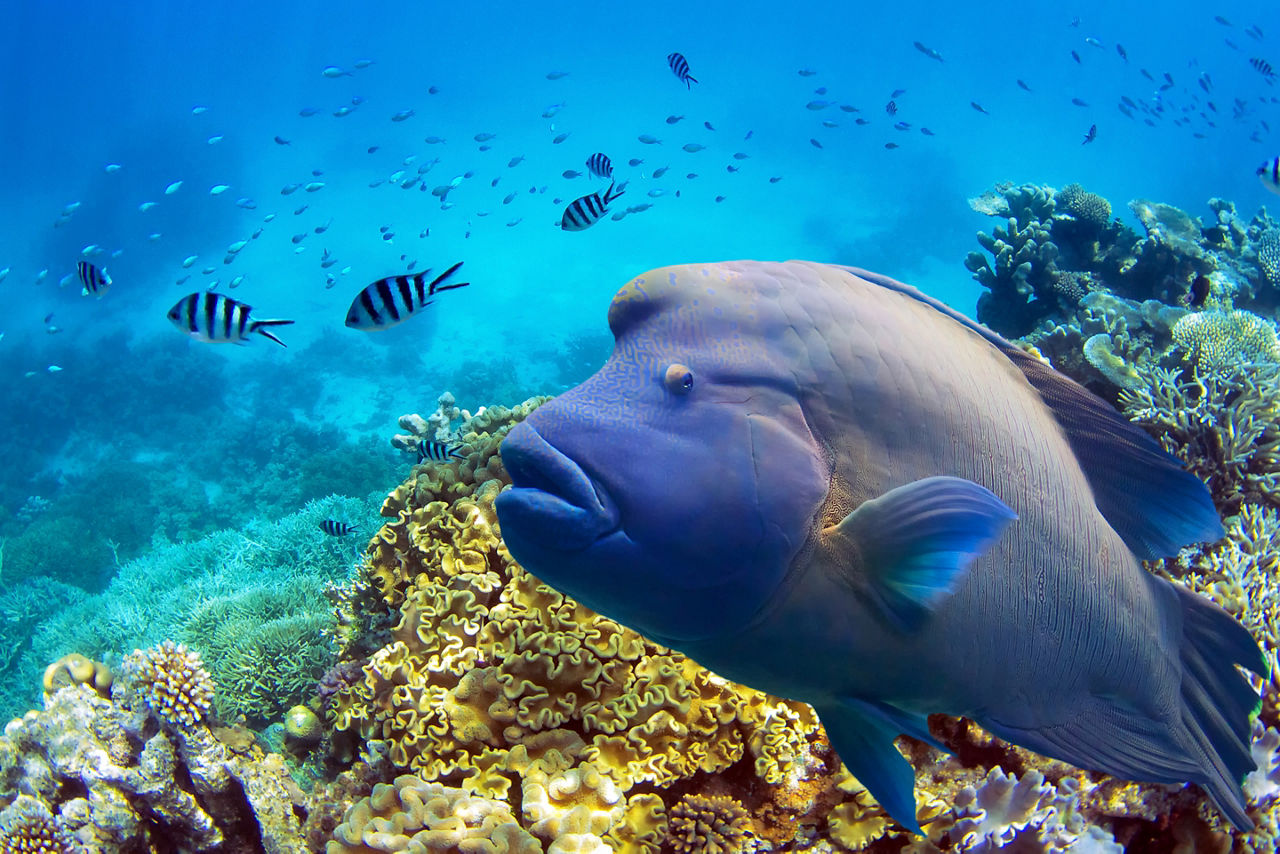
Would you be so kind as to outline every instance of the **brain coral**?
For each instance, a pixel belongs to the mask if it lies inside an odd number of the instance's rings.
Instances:
[[[183,645],[167,640],[155,647],[145,650],[137,650],[125,659],[124,668],[135,688],[140,691],[151,709],[162,719],[171,724],[189,726],[204,719],[212,706],[214,686],[211,676],[204,667],[199,654]]]
[[[1080,222],[1089,224],[1099,229],[1104,228],[1109,224],[1111,216],[1111,205],[1105,198],[1087,191],[1079,183],[1071,183],[1056,192],[1055,200],[1058,211],[1067,213]]]

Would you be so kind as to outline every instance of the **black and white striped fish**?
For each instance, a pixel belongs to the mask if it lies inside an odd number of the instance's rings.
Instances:
[[[678,52],[672,52],[667,58],[670,68],[680,81],[686,83],[687,88],[691,88],[690,84],[698,82],[696,78],[691,77],[689,71],[689,65],[685,57]]]
[[[458,262],[428,283],[430,269],[411,275],[394,276],[381,279],[364,288],[354,299],[347,313],[345,325],[350,328],[371,331],[388,328],[404,321],[433,302],[431,298],[436,292],[468,286],[469,282],[442,284],[460,268],[463,262]]]
[[[589,171],[593,176],[606,179],[611,179],[613,174],[613,167],[610,158],[602,153],[598,152],[593,154],[587,159],[586,164]]]
[[[329,519],[325,519],[317,524],[321,531],[330,536],[339,537],[349,535],[357,530],[357,526],[344,522]]]
[[[258,333],[282,346],[287,346],[270,331],[268,327],[292,324],[293,320],[272,319],[266,320],[254,320],[250,318],[251,307],[224,295],[208,291],[189,294],[171,308],[167,316],[178,329],[200,341],[211,343],[246,343],[252,333]]]
[[[1256,173],[1264,187],[1272,193],[1280,194],[1280,155],[1270,159],[1257,168]]]
[[[465,455],[461,451],[455,444],[430,439],[421,439],[416,446],[419,464],[428,460],[436,462],[444,462],[463,459]]]
[[[86,261],[81,260],[77,264],[77,273],[79,280],[82,284],[82,295],[86,296],[92,294],[99,298],[105,295],[112,283],[110,276],[102,269]]]
[[[1254,57],[1249,60],[1251,66],[1266,78],[1274,78],[1275,74],[1270,63],[1263,59],[1258,57]]]
[[[615,190],[615,186],[612,182],[609,188],[603,194],[598,191],[578,198],[567,206],[562,216],[560,227],[566,231],[582,231],[599,221],[607,211],[608,205],[624,193],[625,184]]]

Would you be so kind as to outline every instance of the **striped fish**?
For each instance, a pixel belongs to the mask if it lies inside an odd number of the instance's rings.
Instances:
[[[1267,161],[1257,168],[1256,173],[1264,187],[1271,192],[1280,194],[1280,155]]]
[[[102,269],[86,261],[81,260],[77,264],[77,273],[79,280],[82,284],[82,295],[86,296],[92,294],[99,298],[105,295],[112,283],[110,276]]]
[[[356,531],[358,528],[350,523],[327,519],[318,523],[319,530],[330,536],[339,537],[348,535]]]
[[[1270,63],[1263,59],[1258,57],[1254,57],[1249,60],[1251,66],[1266,78],[1273,78],[1275,74]]]
[[[610,158],[602,153],[598,152],[593,154],[587,159],[586,164],[589,171],[593,176],[605,179],[611,179],[613,174],[613,167]]]
[[[348,311],[345,325],[350,328],[371,331],[392,327],[404,321],[433,302],[431,298],[436,292],[468,286],[469,282],[442,284],[463,265],[459,261],[434,279],[428,282],[429,269],[416,274],[387,277],[370,284],[355,297]]]
[[[578,198],[567,206],[562,216],[560,227],[566,231],[582,231],[599,221],[607,211],[607,206],[624,193],[625,184],[615,190],[615,186],[612,182],[610,186],[602,195],[599,191]]]
[[[687,88],[691,88],[690,84],[698,82],[696,78],[691,77],[689,73],[689,65],[685,57],[678,52],[673,52],[667,56],[668,64],[675,75],[681,82],[685,82]]]
[[[421,439],[416,446],[419,464],[428,460],[436,462],[444,462],[463,459],[464,455],[457,445],[430,439]]]
[[[187,295],[171,308],[167,316],[178,329],[200,341],[212,343],[247,343],[251,334],[258,333],[283,346],[287,346],[270,331],[268,327],[291,324],[294,320],[250,320],[251,307],[221,294],[210,292],[197,292]]]

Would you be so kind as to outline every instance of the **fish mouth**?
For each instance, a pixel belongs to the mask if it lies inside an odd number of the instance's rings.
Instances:
[[[620,514],[605,490],[572,459],[549,443],[526,421],[512,429],[501,445],[501,459],[514,485],[497,497],[496,506],[504,538],[510,548],[521,543],[561,552],[581,551],[620,526]]]

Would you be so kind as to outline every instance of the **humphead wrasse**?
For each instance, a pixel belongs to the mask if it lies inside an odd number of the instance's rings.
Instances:
[[[863,270],[801,262],[671,266],[642,275],[618,291],[608,313],[615,351],[596,375],[536,410],[505,439],[501,454],[515,485],[497,499],[501,531],[511,552],[528,570],[589,606],[743,684],[813,705],[842,761],[900,824],[917,832],[912,769],[893,744],[900,733],[935,744],[925,720],[931,712],[967,716],[1006,740],[1079,766],[1136,781],[1199,783],[1236,827],[1251,828],[1239,782],[1255,766],[1249,751],[1250,718],[1260,701],[1237,666],[1265,674],[1263,654],[1245,629],[1214,604],[1144,570],[1139,560],[1171,555],[1187,544],[1218,539],[1223,531],[1205,486],[1101,399],[998,336],[909,286]]]

